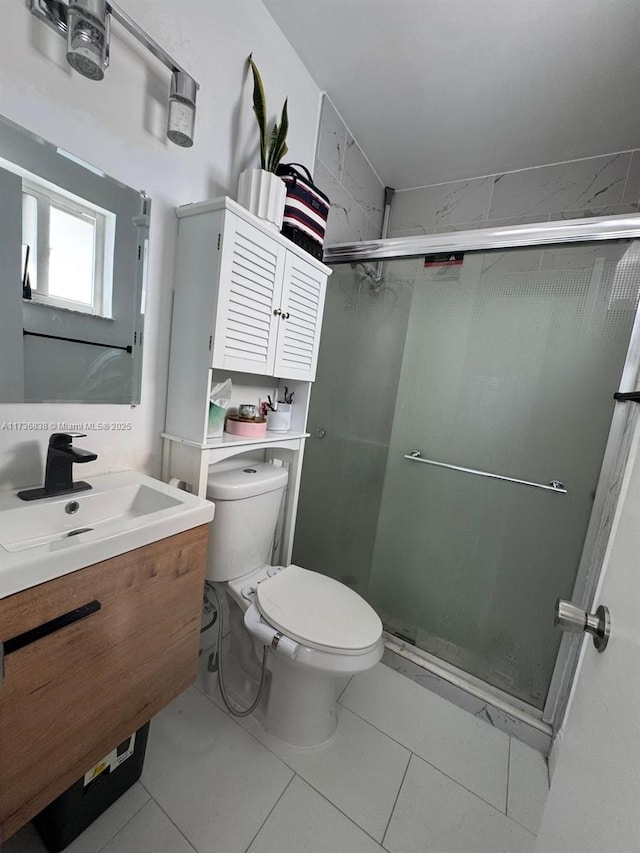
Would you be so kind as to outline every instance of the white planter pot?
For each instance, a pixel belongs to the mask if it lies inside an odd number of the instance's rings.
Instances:
[[[275,174],[261,169],[250,169],[241,173],[238,186],[238,203],[276,230],[281,231],[286,197],[286,187],[283,181]]]

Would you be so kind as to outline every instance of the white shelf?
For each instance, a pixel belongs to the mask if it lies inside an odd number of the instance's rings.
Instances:
[[[246,446],[257,449],[274,445],[274,444],[307,438],[310,434],[306,432],[294,431],[282,432],[266,431],[265,436],[253,438],[233,435],[225,432],[222,437],[210,439],[203,444],[168,433],[161,433],[162,438],[202,450],[217,450],[242,446]]]
[[[204,498],[207,493],[207,482],[211,466],[252,450],[266,450],[268,458],[284,456],[288,465],[289,479],[285,509],[282,542],[282,560],[289,563],[292,554],[296,512],[305,442],[309,436],[308,432],[292,430],[284,433],[267,431],[264,437],[249,438],[225,434],[220,438],[201,443],[165,432],[161,434],[164,440],[163,457],[163,478],[169,482],[173,479],[187,483],[193,493]]]

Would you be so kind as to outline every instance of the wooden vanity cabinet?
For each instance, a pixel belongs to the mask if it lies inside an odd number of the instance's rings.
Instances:
[[[0,840],[5,840],[77,780],[97,762],[183,691],[196,677],[201,610],[208,531],[206,524],[34,587],[0,600],[0,637],[7,647],[7,641],[91,602],[99,602],[99,610],[5,655],[4,678],[0,685]]]

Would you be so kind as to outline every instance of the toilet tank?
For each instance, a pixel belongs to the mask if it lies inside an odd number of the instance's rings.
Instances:
[[[238,578],[259,567],[270,562],[273,539],[282,497],[288,478],[287,469],[267,463],[251,463],[243,467],[211,472],[208,479],[207,498],[216,504],[214,520],[210,525],[206,578],[211,581],[222,582]]]

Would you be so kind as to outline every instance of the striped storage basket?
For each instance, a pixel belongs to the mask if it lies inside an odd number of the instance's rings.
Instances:
[[[277,170],[277,174],[285,183],[287,193],[284,214],[282,232],[285,236],[317,258],[322,260],[324,239],[330,204],[328,197],[314,185],[309,171],[301,164],[281,164]]]

